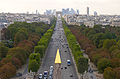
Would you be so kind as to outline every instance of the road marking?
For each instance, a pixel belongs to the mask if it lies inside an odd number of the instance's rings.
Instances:
[[[55,64],[59,63],[60,64],[61,64],[61,60],[59,50],[58,48],[57,51],[55,60]]]

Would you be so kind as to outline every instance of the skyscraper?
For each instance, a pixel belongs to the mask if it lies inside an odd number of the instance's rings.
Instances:
[[[87,16],[89,16],[89,7],[87,7]]]
[[[94,12],[94,16],[97,16],[97,12],[95,10]]]
[[[38,10],[36,10],[36,14],[38,14]]]
[[[77,8],[77,13],[79,16],[79,10]]]

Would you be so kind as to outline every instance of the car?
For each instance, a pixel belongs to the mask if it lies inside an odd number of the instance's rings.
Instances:
[[[54,69],[54,67],[52,66],[50,66],[50,71],[53,71]]]
[[[43,77],[43,75],[41,74],[39,74],[39,79],[42,79]]]
[[[44,79],[47,79],[47,77],[44,77]]]
[[[48,71],[44,71],[44,77],[47,77],[48,75]]]
[[[51,69],[49,72],[50,77],[51,76],[53,75],[53,71]]]
[[[69,60],[67,60],[67,65],[70,66],[71,65],[71,61]]]
[[[52,76],[49,76],[49,79],[53,79]]]

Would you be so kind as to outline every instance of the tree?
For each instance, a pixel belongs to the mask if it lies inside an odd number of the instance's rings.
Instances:
[[[14,39],[14,37],[18,30],[16,27],[15,28],[13,24],[11,24],[8,28],[8,29],[10,32],[10,37],[13,41]]]
[[[14,41],[15,46],[20,42],[27,39],[28,37],[28,33],[26,29],[24,28],[22,29],[21,29],[15,34]]]
[[[22,48],[27,51],[27,56],[29,56],[29,54],[33,52],[33,49],[34,43],[30,41],[26,40],[19,42],[17,46],[18,47]]]
[[[0,78],[3,79],[8,79],[16,74],[16,69],[14,65],[11,64],[13,63],[8,63],[4,65],[0,68]]]
[[[109,61],[111,62],[111,67],[114,68],[120,67],[120,59],[118,58],[113,58]]]
[[[31,69],[32,72],[37,72],[39,68],[40,64],[40,54],[38,53],[32,53],[29,57],[29,62],[28,69],[29,73]]]
[[[40,53],[40,57],[42,58],[45,52],[45,46],[43,45],[39,45],[41,46],[35,46],[34,50],[36,54],[37,53]]]
[[[97,62],[103,57],[99,54],[97,54],[93,53],[92,56],[92,61],[93,61],[96,66],[97,64]]]
[[[95,46],[98,47],[100,43],[101,40],[104,40],[104,34],[102,33],[98,33],[93,36],[93,40],[92,40]]]
[[[113,69],[116,75],[116,79],[120,79],[120,67],[115,68]]]
[[[21,62],[23,65],[26,61],[27,57],[27,53],[24,49],[19,47],[14,47],[16,48],[11,48],[8,52],[7,56],[10,56],[11,58],[14,57],[18,58]]]
[[[79,57],[77,64],[78,72],[82,74],[86,71],[88,70],[88,59],[83,57]]]
[[[103,73],[105,68],[110,67],[111,67],[111,64],[109,59],[103,58],[99,60],[97,64],[97,69],[98,67],[99,72]]]
[[[115,49],[115,50],[111,52],[111,57],[114,58],[120,58],[120,50],[119,49]]]
[[[117,45],[114,45],[110,47],[109,50],[111,52],[119,48],[118,47]]]
[[[116,79],[115,73],[111,67],[106,67],[108,68],[105,68],[104,72],[103,76],[104,74],[104,79]]]
[[[35,59],[34,60],[30,60],[29,63],[28,68],[29,72],[32,71],[33,72],[37,72],[39,68],[40,65],[38,63]]]
[[[108,49],[112,46],[116,44],[116,40],[113,39],[109,40],[111,39],[106,39],[105,41],[104,39],[103,48],[104,48]]]
[[[8,47],[4,46],[0,46],[0,58],[4,58],[6,55],[9,49]]]

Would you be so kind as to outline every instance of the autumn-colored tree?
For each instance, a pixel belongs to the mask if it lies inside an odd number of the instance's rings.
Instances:
[[[18,43],[22,41],[27,39],[28,37],[28,33],[24,27],[23,29],[20,29],[15,35],[14,40],[14,44],[16,47]]]
[[[40,36],[36,34],[29,34],[28,40],[31,41],[36,45],[38,44],[36,43],[40,40]]]
[[[104,72],[103,76],[104,74],[104,79],[116,79],[116,77],[115,73],[111,67],[106,67],[108,68],[105,68]]]
[[[4,65],[0,68],[0,78],[3,79],[8,79],[16,74],[16,69],[14,65],[11,64],[13,63],[8,63]]]
[[[27,51],[27,56],[29,56],[29,54],[33,52],[33,49],[34,43],[30,41],[26,40],[20,42],[18,42],[20,43],[16,46],[22,48]]]
[[[21,61],[17,58],[15,57],[11,58],[11,60],[12,64],[17,68],[15,69],[19,69],[22,65]]]
[[[120,79],[120,67],[115,68],[113,69],[116,75],[116,79]]]
[[[120,50],[119,49],[115,49],[115,50],[111,52],[111,57],[114,58],[120,58]]]
[[[120,67],[120,59],[118,58],[113,58],[109,61],[111,62],[111,67],[114,68]]]
[[[10,62],[11,62],[11,58],[5,57],[7,58],[3,58],[0,62],[0,67]]]
[[[18,58],[21,62],[23,65],[26,61],[27,57],[27,53],[24,49],[19,47],[14,47],[16,48],[11,48],[8,52],[7,56],[14,57]]]

